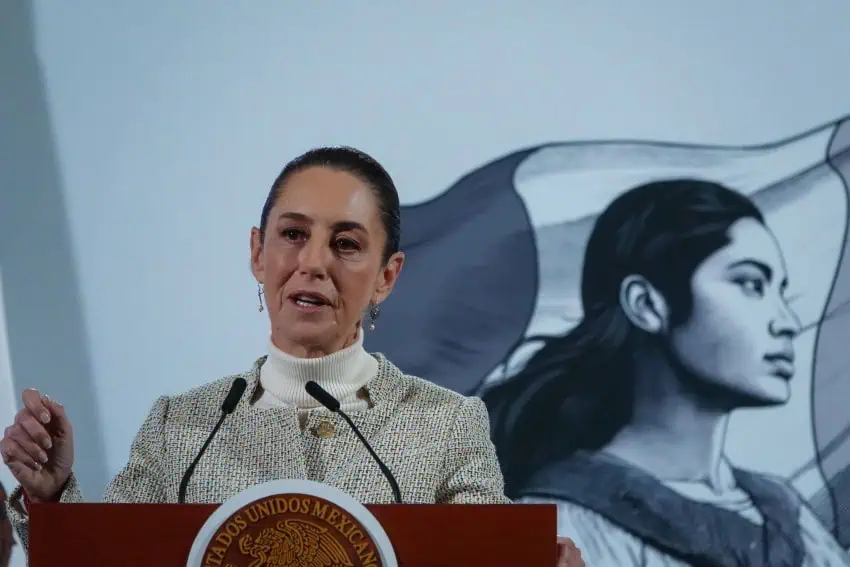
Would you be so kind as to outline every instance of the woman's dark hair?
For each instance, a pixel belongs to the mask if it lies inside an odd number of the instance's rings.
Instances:
[[[691,277],[704,259],[729,243],[728,229],[737,221],[748,217],[764,224],[762,214],[748,198],[717,183],[688,179],[650,182],[627,191],[614,200],[596,221],[585,251],[581,281],[582,321],[565,336],[544,338],[544,345],[517,375],[486,390],[482,396],[490,411],[492,435],[505,478],[507,496],[517,498],[528,475],[551,459],[566,456],[578,450],[601,449],[631,419],[634,390],[629,356],[638,330],[626,317],[619,303],[621,281],[630,274],[641,275],[651,282],[669,302],[672,326],[687,321],[692,309]]]
[[[388,261],[391,255],[399,250],[401,233],[400,206],[398,192],[390,175],[379,162],[367,154],[352,147],[339,146],[337,147],[323,147],[312,149],[289,162],[275,180],[269,192],[261,214],[260,233],[261,241],[264,241],[269,215],[286,183],[293,175],[311,167],[323,167],[346,172],[358,178],[372,190],[377,200],[380,214],[387,238],[383,254],[383,262]]]

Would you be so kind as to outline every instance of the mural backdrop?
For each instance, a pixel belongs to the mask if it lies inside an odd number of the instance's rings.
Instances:
[[[559,504],[559,532],[576,537],[593,565],[802,565],[807,553],[816,565],[850,565],[850,411],[850,365],[845,346],[849,330],[850,266],[846,251],[850,170],[850,119],[841,118],[793,137],[750,147],[679,145],[658,141],[567,141],[522,148],[471,171],[433,200],[403,210],[405,274],[388,302],[379,328],[367,338],[368,348],[384,352],[409,371],[456,390],[482,396],[491,412],[492,432],[512,499]],[[783,448],[781,460],[750,450],[765,438]],[[399,332],[415,328],[415,338]]]

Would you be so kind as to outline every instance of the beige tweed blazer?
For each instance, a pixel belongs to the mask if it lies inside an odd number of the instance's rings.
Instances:
[[[373,460],[342,418],[324,408],[310,409],[304,429],[300,427],[294,407],[259,409],[252,404],[263,391],[258,378],[264,356],[246,373],[230,376],[175,396],[164,396],[157,399],[131,446],[129,462],[108,485],[103,501],[109,503],[176,503],[181,478],[219,418],[221,405],[235,377],[245,377],[248,387],[234,412],[228,417],[197,466],[187,490],[186,503],[221,503],[253,485],[279,479],[310,479],[341,489],[363,503],[393,503],[393,492]],[[378,375],[367,385],[371,408],[348,414],[397,479],[404,503],[510,503],[503,493],[503,479],[489,433],[489,418],[480,398],[467,397],[402,372],[381,354],[372,354],[379,362]],[[8,500],[9,515],[24,546],[27,542],[27,517],[11,505],[20,499],[20,486]],[[83,497],[73,475],[61,497],[61,502],[83,502]]]

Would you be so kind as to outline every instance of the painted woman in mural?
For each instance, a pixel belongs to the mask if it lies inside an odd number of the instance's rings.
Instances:
[[[494,438],[505,475],[508,496],[527,502],[556,502],[559,507],[559,532],[574,534],[590,565],[611,566],[737,565],[768,566],[827,565],[850,566],[850,558],[787,482],[735,466],[724,456],[725,428],[734,409],[775,407],[788,401],[794,372],[794,340],[801,328],[785,294],[789,282],[782,251],[757,207],[747,197],[716,183],[682,179],[645,184],[619,195],[598,218],[586,248],[581,277],[582,321],[566,335],[549,338],[517,375],[486,390],[483,395],[491,413]]]

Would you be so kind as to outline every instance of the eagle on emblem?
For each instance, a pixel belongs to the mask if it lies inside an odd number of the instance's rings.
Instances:
[[[244,554],[254,558],[248,567],[355,567],[341,544],[328,533],[328,529],[305,520],[288,519],[278,522],[275,526],[263,529],[255,538],[248,534],[239,539],[239,550]]]

